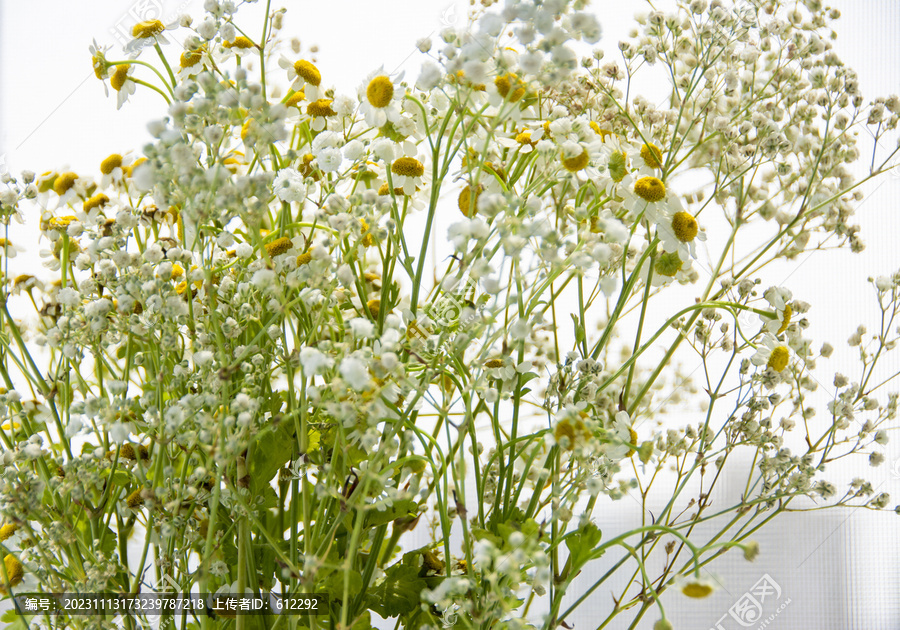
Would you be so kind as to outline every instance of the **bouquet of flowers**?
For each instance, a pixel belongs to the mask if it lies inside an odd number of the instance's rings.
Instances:
[[[464,26],[418,42],[425,61],[414,83],[378,67],[361,81],[357,94],[337,94],[300,44],[282,36],[284,10],[267,5],[262,29],[240,22],[233,2],[207,1],[202,18],[137,22],[124,52],[91,46],[94,74],[122,105],[139,89],[166,103],[149,128],[154,140],[137,152],[114,146],[93,174],[57,170],[4,176],[0,200],[5,228],[0,339],[2,593],[109,594],[126,598],[161,590],[209,595],[203,606],[154,611],[107,608],[92,617],[16,609],[4,618],[13,627],[158,627],[331,628],[362,630],[385,619],[402,628],[560,628],[616,572],[631,576],[621,595],[598,606],[600,625],[655,620],[654,630],[672,628],[659,597],[668,588],[701,599],[714,590],[700,570],[731,549],[752,560],[760,551],[753,534],[782,512],[830,506],[888,509],[890,498],[859,478],[842,491],[828,480],[828,463],[853,455],[878,465],[897,413],[897,393],[885,393],[877,362],[897,345],[900,273],[871,281],[883,317],[878,331],[853,335],[862,364],[857,380],[835,375],[836,397],[816,415],[814,370],[833,350],[803,335],[815,310],[787,287],[760,284],[766,265],[830,247],[864,248],[853,219],[863,184],[886,174],[895,156],[900,97],[863,100],[856,75],[832,50],[834,12],[815,0],[695,0],[643,15],[615,61],[592,49],[602,33],[585,0],[481,0]],[[39,211],[45,270],[13,276],[10,222]],[[591,515],[629,494],[642,503],[660,483],[669,497],[662,508],[605,536]],[[730,460],[750,454],[744,493],[731,505],[710,507],[710,494]],[[852,176],[861,126],[889,151],[861,177]],[[231,614],[209,603],[246,594],[266,600],[270,614]],[[575,579],[594,561],[610,569],[596,582]],[[703,376],[684,375],[684,356],[700,358]],[[699,541],[694,528],[712,523],[721,533]],[[282,608],[306,601],[303,615]],[[691,423],[670,412],[694,410]]]

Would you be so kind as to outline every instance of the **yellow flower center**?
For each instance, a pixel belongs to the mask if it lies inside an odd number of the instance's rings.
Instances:
[[[296,74],[307,82],[314,86],[319,86],[321,79],[321,74],[315,65],[305,60],[299,60],[294,65],[294,69]]]
[[[136,23],[132,30],[133,37],[140,39],[154,36],[165,30],[165,25],[159,20],[149,20]]]
[[[609,136],[614,135],[612,131],[602,129],[596,121],[590,121],[589,124],[590,128],[597,134],[599,135],[603,142]]]
[[[484,187],[479,184],[475,189],[470,185],[465,187],[461,192],[458,198],[458,206],[463,215],[470,218],[476,214],[477,210],[477,204],[479,196]]]
[[[629,427],[630,443],[631,444],[636,446],[637,444],[638,436],[635,430],[631,427]],[[629,449],[628,457],[633,457],[636,451],[632,449]]]
[[[61,174],[54,180],[53,189],[56,194],[61,196],[71,189],[78,177],[74,172],[67,172]]]
[[[554,436],[557,442],[560,442],[563,437],[568,438],[568,443],[565,448],[568,450],[573,450],[575,443],[575,430],[571,423],[567,420],[563,420],[557,424],[554,432]]]
[[[379,187],[378,194],[380,196],[386,196],[391,195],[390,188],[386,182]],[[394,196],[401,196],[405,194],[402,188],[398,187],[394,187]]]
[[[308,251],[304,253],[299,255],[298,255],[296,259],[296,263],[298,267],[310,263],[312,260],[312,254]]]
[[[312,102],[307,105],[307,114],[314,117],[327,117],[336,115],[336,112],[331,107],[332,99],[319,99]]]
[[[107,175],[111,174],[115,168],[121,167],[123,159],[120,154],[112,154],[102,161],[100,167],[101,174]]]
[[[364,247],[369,247],[375,244],[374,240],[374,236],[370,230],[369,225],[364,219],[359,219],[360,223],[362,236],[361,242]]]
[[[531,140],[531,133],[528,131],[523,131],[516,135],[515,141],[523,145],[527,144],[531,145],[535,144]]]
[[[105,77],[105,73],[107,65],[105,57],[101,52],[96,55],[92,56],[92,65],[96,77],[102,81]]]
[[[75,216],[68,215],[70,216],[58,217],[54,217],[49,220],[48,224],[48,228],[52,230],[58,230],[65,229],[68,225],[77,220]]]
[[[576,156],[567,158],[563,154],[562,159],[562,164],[566,170],[573,173],[583,169],[589,164],[589,156],[586,150],[582,150],[580,154]]]
[[[90,198],[84,202],[83,206],[83,210],[87,212],[95,208],[101,207],[109,202],[109,198],[106,194],[102,193],[98,193],[98,194]]]
[[[414,177],[421,177],[424,173],[424,166],[417,159],[409,157],[401,157],[394,161],[391,168],[392,173],[403,176]]]
[[[123,172],[126,177],[130,177],[135,169],[143,163],[147,162],[147,158],[142,157],[135,160],[131,165],[123,167]]]
[[[662,157],[661,150],[656,145],[648,143],[649,144],[643,144],[640,151],[640,155],[648,167],[653,168],[660,168],[662,161]]]
[[[4,563],[8,580],[8,586],[16,586],[23,581],[24,573],[24,568],[20,561],[12,554],[7,554],[4,559]],[[3,593],[7,593],[6,584],[0,587]]]
[[[692,582],[683,586],[681,590],[687,596],[693,598],[704,598],[710,595],[714,591],[711,585]]]
[[[141,489],[139,488],[130,493],[126,498],[126,503],[127,507],[132,508],[136,508],[144,503],[144,499],[141,495]]]
[[[635,182],[634,192],[643,199],[649,202],[657,202],[665,198],[666,191],[665,186],[660,180],[654,177],[642,177]]]
[[[120,91],[123,87],[128,77],[128,71],[131,65],[125,64],[116,65],[115,71],[110,79],[110,84],[116,91]]]
[[[270,257],[274,257],[287,251],[293,247],[293,244],[290,238],[286,237],[281,237],[270,243],[265,246],[267,252]]]
[[[367,101],[374,107],[379,108],[384,108],[390,103],[394,93],[394,87],[388,76],[380,75],[371,80],[367,87],[366,94]]]
[[[778,330],[776,334],[780,334],[786,330],[790,323],[792,315],[792,308],[789,304],[785,306],[783,313],[783,319],[782,324]]]
[[[255,46],[252,41],[248,38],[244,36],[237,36],[233,42],[226,42],[222,45],[227,48],[232,48],[247,49],[251,48]]]
[[[503,367],[504,363],[502,359],[491,359],[486,361],[484,365],[487,368],[494,369]]]
[[[289,107],[294,106],[299,107],[299,103],[305,98],[305,93],[302,91],[293,93],[285,102],[285,105]]]
[[[193,66],[201,60],[202,55],[200,51],[186,51],[180,55],[180,68],[187,68]]]
[[[0,541],[5,541],[11,537],[18,529],[18,525],[12,523],[1,526],[0,528]]]
[[[778,346],[772,350],[767,365],[777,372],[783,371],[787,366],[789,361],[790,353],[787,347],[783,346]]]
[[[695,218],[687,212],[683,211],[679,211],[674,216],[672,222],[672,228],[675,235],[681,242],[689,242],[694,240],[698,233],[698,224]]]
[[[499,94],[505,99],[507,99],[511,102],[515,102],[521,99],[526,92],[525,88],[518,79],[517,75],[509,72],[508,74],[496,77],[494,82]]]

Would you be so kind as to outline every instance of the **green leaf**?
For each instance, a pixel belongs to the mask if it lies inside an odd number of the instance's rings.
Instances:
[[[573,533],[566,537],[565,542],[570,554],[570,559],[571,575],[573,575],[591,559],[594,553],[595,548],[599,543],[603,534],[596,525],[591,522],[588,522]]]
[[[275,583],[273,579],[275,572],[275,550],[267,543],[262,544],[253,544],[253,550],[255,563],[259,577],[259,582],[262,587],[267,590],[271,589]]]
[[[255,496],[264,491],[264,489],[275,476],[279,468],[283,467],[292,457],[295,440],[287,422],[268,425],[257,434],[249,450],[248,472],[250,476],[250,491]]]
[[[367,513],[365,524],[366,528],[375,527],[392,522],[398,518],[409,515],[415,516],[418,512],[416,502],[410,499],[394,501],[392,506],[383,511],[371,510]]]
[[[486,529],[476,527],[472,527],[471,531],[476,540],[482,540],[487,539],[498,548],[502,547],[503,543],[503,539]]]
[[[641,445],[637,451],[641,462],[644,464],[648,463],[652,455],[653,451],[653,441],[644,441]]]
[[[336,571],[324,581],[322,585],[317,588],[317,591],[326,593],[332,602],[343,601],[344,593],[344,571]],[[348,595],[351,600],[362,590],[363,583],[361,574],[357,571],[349,571],[349,591]]]
[[[368,607],[384,618],[391,618],[411,612],[419,606],[421,591],[426,587],[426,583],[418,576],[419,568],[411,565],[405,565],[400,563],[394,565],[387,569],[384,581],[372,590],[367,600]]]
[[[13,622],[19,619],[19,615],[17,613],[15,609],[9,609],[4,612],[0,618],[0,622],[9,623]]]
[[[370,611],[366,610],[353,622],[351,626],[351,630],[369,630],[372,628],[371,621],[371,616]]]
[[[574,313],[570,313],[571,318],[572,318],[575,330],[575,337],[576,343],[581,343],[585,338],[585,329],[581,324],[578,318]]]

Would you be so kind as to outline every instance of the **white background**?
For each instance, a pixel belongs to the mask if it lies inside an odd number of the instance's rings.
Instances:
[[[115,28],[131,29],[130,1],[97,0],[80,4],[59,0],[0,1],[0,162],[12,171],[76,170],[96,173],[100,161],[111,152],[139,151],[150,138],[145,128],[147,121],[164,116],[164,104],[159,96],[142,89],[117,113],[114,96],[105,99],[102,85],[93,75],[87,48],[93,37],[101,44],[116,44]],[[900,629],[900,516],[850,510],[787,516],[761,535],[762,555],[753,565],[732,553],[712,569],[724,577],[724,587],[707,600],[694,601],[669,592],[664,599],[676,628],[709,628],[766,572],[778,581],[789,604],[767,627],[892,630]],[[300,38],[305,51],[318,44],[317,62],[325,82],[351,94],[366,75],[382,64],[387,71],[406,70],[408,79],[415,79],[420,58],[414,47],[418,38],[436,33],[447,24],[461,24],[467,3],[444,0],[332,0],[328,2],[289,2],[283,36]],[[895,272],[900,265],[898,253],[900,178],[894,176],[868,187],[858,215],[867,249],[861,256],[845,252],[817,253],[813,261],[772,269],[767,284],[784,284],[799,298],[811,303],[809,335],[819,343],[828,340],[837,348],[829,366],[854,377],[852,356],[844,342],[860,322],[872,330],[876,326],[873,293],[865,278]],[[837,26],[840,37],[835,45],[843,60],[859,72],[863,94],[873,96],[900,92],[900,3],[888,0],[869,0],[863,4],[842,0],[830,3],[844,13]],[[593,3],[605,30],[601,45],[611,57],[630,27],[632,13],[640,4],[604,0]],[[861,474],[900,501],[900,436],[894,436],[887,464],[876,470],[862,464],[841,470],[843,474]],[[625,499],[596,512],[605,535],[634,525],[639,519],[638,503]],[[611,606],[610,590],[600,589],[571,622],[579,629],[593,628]],[[38,268],[35,230],[15,241],[29,250],[14,261],[11,275]],[[184,11],[197,19],[203,14],[200,0],[160,2],[167,17]],[[260,4],[239,13],[242,25],[259,25]],[[640,627],[649,628],[656,616],[652,611]],[[898,361],[890,357],[891,372],[900,369]]]

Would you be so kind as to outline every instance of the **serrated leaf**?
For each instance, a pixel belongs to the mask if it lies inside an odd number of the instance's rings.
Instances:
[[[250,477],[250,490],[254,496],[261,493],[281,468],[292,458],[293,448],[295,441],[287,423],[266,426],[257,434],[250,448],[248,467],[248,473]]]
[[[411,612],[419,606],[421,591],[426,588],[426,583],[418,575],[420,569],[412,565],[396,564],[387,569],[384,581],[373,589],[367,599],[368,607],[384,618],[391,618]]]
[[[344,571],[337,571],[327,578],[317,590],[328,594],[331,601],[343,601],[344,595]],[[349,580],[348,595],[351,600],[361,591],[363,583],[361,574],[357,571],[349,571]]]
[[[417,503],[411,499],[394,501],[392,506],[382,511],[372,510],[367,513],[365,524],[366,529],[389,523],[403,516],[417,513]]]
[[[372,628],[371,621],[371,616],[370,611],[366,610],[353,622],[351,626],[351,630],[369,630]]]
[[[574,574],[590,560],[594,553],[595,548],[599,543],[602,537],[602,532],[595,524],[588,522],[577,530],[576,532],[566,537],[565,542],[570,554],[570,563],[572,575]]]

